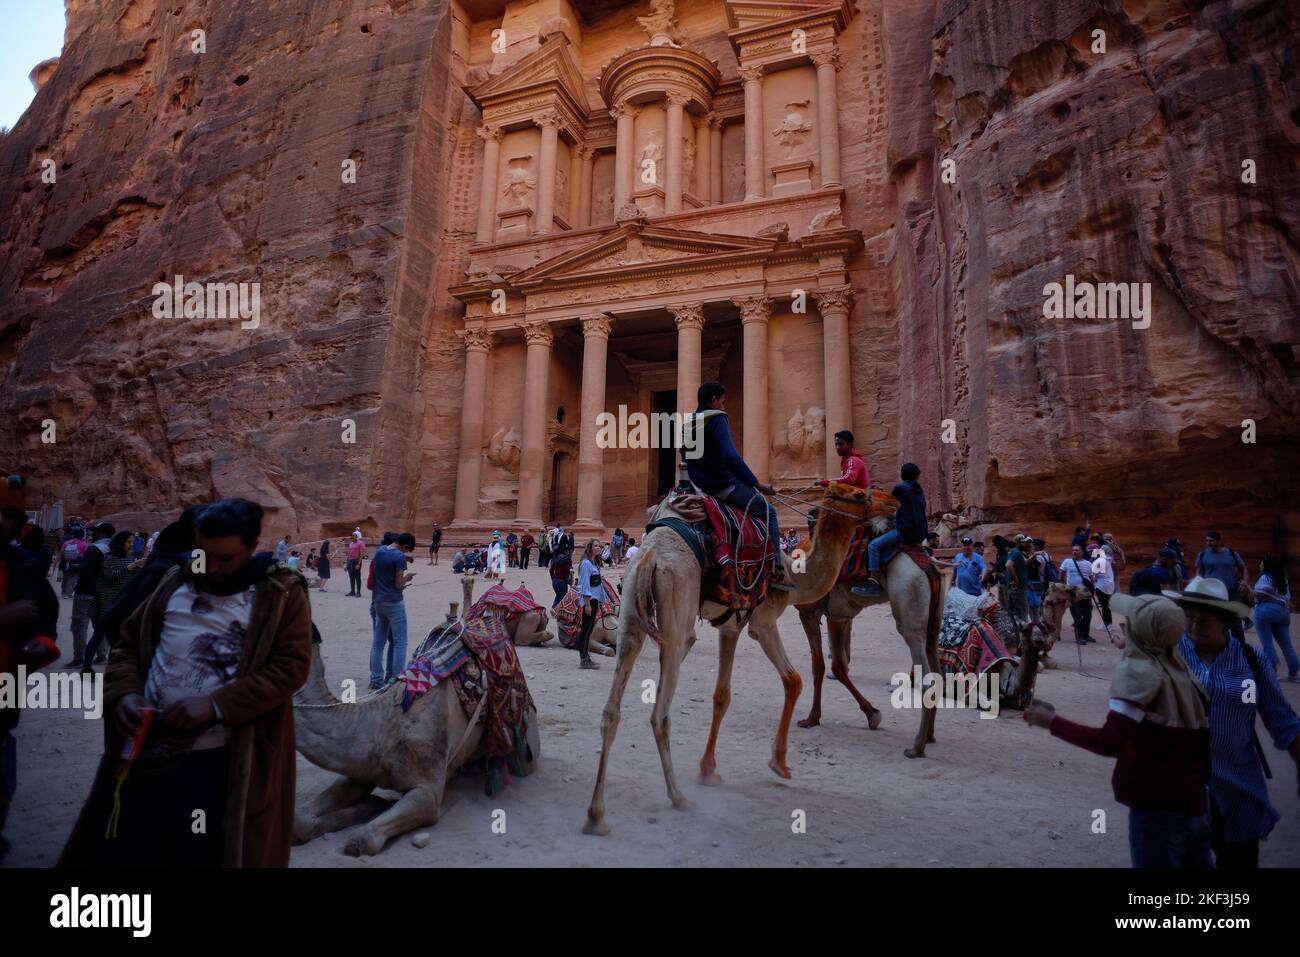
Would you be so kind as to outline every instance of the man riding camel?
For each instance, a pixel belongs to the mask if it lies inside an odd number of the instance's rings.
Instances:
[[[852,431],[842,430],[834,434],[834,448],[841,458],[842,473],[835,481],[866,490],[870,484],[869,472],[862,457],[853,447],[854,437]],[[822,479],[816,484],[825,489],[830,483],[831,479]]]
[[[912,462],[902,465],[900,476],[902,481],[893,488],[891,494],[900,502],[895,517],[895,528],[873,539],[868,548],[868,573],[871,577],[850,589],[854,594],[866,597],[880,597],[884,594],[879,581],[881,570],[881,554],[884,548],[896,544],[901,544],[905,547],[919,544],[925,540],[928,530],[928,519],[924,494],[918,481],[920,473],[919,467]]]
[[[772,485],[760,482],[746,464],[735,446],[730,433],[725,406],[726,390],[718,381],[702,383],[697,392],[698,406],[691,423],[697,430],[703,422],[702,443],[698,456],[685,455],[689,479],[698,489],[759,519],[766,517],[769,539],[774,548],[771,588],[791,592],[795,586],[785,580],[778,544],[780,535],[775,508],[762,497],[774,493]]]

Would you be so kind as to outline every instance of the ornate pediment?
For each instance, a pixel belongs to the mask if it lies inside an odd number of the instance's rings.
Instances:
[[[778,239],[748,237],[648,226],[638,221],[627,223],[591,243],[544,261],[511,277],[511,286],[524,291],[544,283],[563,283],[596,281],[613,273],[624,274],[648,269],[654,270],[677,263],[695,269],[716,265],[721,261],[745,260],[762,261],[779,245]]]
[[[806,14],[819,12],[829,7],[837,7],[839,3],[816,2],[816,0],[779,0],[726,0],[725,6],[729,28],[734,30],[766,25]]]
[[[540,47],[497,75],[475,86],[466,88],[467,94],[484,113],[484,123],[507,123],[516,118],[515,114],[530,115],[546,104],[541,101],[553,100],[550,106],[562,108],[572,120],[585,120],[589,108],[582,75],[574,60],[569,39],[564,33],[554,33],[546,38]]]

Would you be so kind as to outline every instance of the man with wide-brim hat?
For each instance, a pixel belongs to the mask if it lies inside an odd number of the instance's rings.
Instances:
[[[1211,841],[1219,870],[1253,869],[1258,866],[1261,839],[1266,839],[1281,816],[1270,802],[1265,776],[1264,753],[1255,730],[1259,718],[1278,750],[1288,751],[1297,768],[1297,779],[1300,784],[1300,719],[1283,695],[1272,669],[1246,641],[1230,637],[1230,628],[1248,613],[1245,603],[1230,600],[1227,585],[1215,578],[1195,577],[1182,592],[1163,592],[1183,609],[1187,629],[1179,644],[1179,652],[1193,677],[1208,697],[1212,764],[1209,784]]]
[[[1181,592],[1166,590],[1162,591],[1163,596],[1171,599],[1185,609],[1197,607],[1207,607],[1217,612],[1231,623],[1250,616],[1250,609],[1245,603],[1230,600],[1226,586],[1217,579],[1195,576]]]

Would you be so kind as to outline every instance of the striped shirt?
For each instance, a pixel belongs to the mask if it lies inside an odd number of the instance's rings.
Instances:
[[[1284,697],[1272,670],[1264,662],[1257,677],[1247,660],[1241,643],[1233,638],[1208,666],[1197,654],[1193,641],[1185,635],[1178,646],[1190,670],[1209,696],[1212,772],[1210,787],[1211,799],[1223,820],[1224,840],[1230,843],[1266,838],[1281,816],[1269,802],[1264,772],[1253,746],[1256,714],[1260,716],[1276,747],[1285,751],[1300,732],[1300,720]],[[1261,681],[1254,694],[1255,701],[1242,701],[1246,687]]]

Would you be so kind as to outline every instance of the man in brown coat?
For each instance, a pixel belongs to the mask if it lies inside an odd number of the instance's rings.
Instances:
[[[310,604],[305,580],[266,553],[256,554],[263,510],[254,503],[234,498],[208,505],[195,520],[195,561],[167,573],[156,590],[124,624],[105,673],[105,710],[116,730],[60,864],[67,866],[287,866],[295,808],[295,746],[292,697],[307,679],[312,649]],[[123,783],[118,784],[124,743],[142,742]]]

